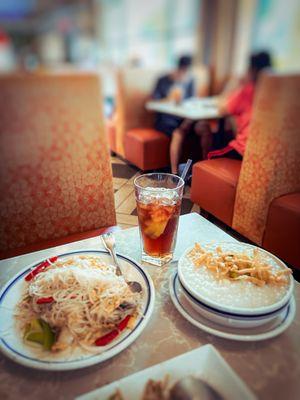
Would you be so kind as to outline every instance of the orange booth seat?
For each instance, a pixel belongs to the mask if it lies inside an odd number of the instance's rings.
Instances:
[[[193,167],[191,193],[191,200],[195,203],[200,205],[204,209],[231,227],[232,223],[235,197],[242,161],[232,159],[220,158],[197,162]]]
[[[0,144],[0,259],[101,234],[106,228],[116,225],[111,166],[101,113],[101,93],[97,76],[93,74],[42,74],[5,76],[0,78]]]
[[[126,68],[118,71],[117,76],[117,84],[116,111],[113,117],[108,121],[106,126],[109,144],[112,151],[142,170],[147,170],[165,167],[169,164],[169,156],[168,152],[169,140],[163,133],[153,129],[154,123],[154,114],[145,110],[145,104],[149,98],[158,77],[161,75],[161,71],[153,70],[147,70],[139,68]]]
[[[202,161],[195,164],[193,168],[191,194],[191,200],[235,230],[253,242],[272,252],[296,268],[300,268],[300,136],[300,122],[299,118],[300,108],[298,97],[300,90],[300,75],[280,75],[270,74],[262,77],[257,90],[247,146],[243,161],[221,158]]]
[[[149,170],[162,168],[169,165],[169,147],[170,139],[161,132],[154,129],[154,113],[146,110],[145,105],[155,85],[156,81],[163,73],[162,71],[152,70],[147,70],[139,68],[130,68],[120,70],[117,75],[117,86],[116,109],[114,117],[108,121],[106,126],[109,144],[112,151],[125,159],[142,170]],[[194,73],[196,85],[196,93],[200,96],[207,96],[209,88],[209,72],[207,68],[203,66],[199,66],[194,68]]]
[[[300,269],[300,192],[282,196],[273,200],[270,206],[267,219],[262,246],[267,250],[279,256],[296,268]]]
[[[164,134],[154,129],[149,128],[137,129],[132,129],[128,131],[125,137],[125,149],[126,159],[139,168],[144,171],[166,167],[169,163],[169,149],[170,139]]]

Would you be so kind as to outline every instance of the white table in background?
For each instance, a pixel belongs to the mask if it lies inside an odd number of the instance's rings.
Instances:
[[[186,100],[179,104],[175,104],[174,102],[167,102],[158,100],[146,102],[146,110],[162,113],[193,120],[210,119],[218,119],[222,117],[222,116],[219,112],[217,105],[217,97],[208,97],[204,98],[191,98]]]
[[[148,325],[141,335],[129,348],[105,363],[80,370],[67,372],[51,372],[32,370],[14,363],[0,354],[0,399],[62,400],[70,399],[108,383],[208,343],[213,344],[230,365],[257,395],[259,399],[282,400],[293,400],[299,398],[300,387],[300,286],[297,282],[295,290],[297,309],[296,319],[286,332],[273,339],[256,343],[225,340],[208,334],[194,327],[179,314],[171,302],[168,290],[169,275],[176,267],[176,262],[161,268],[147,265],[143,266],[151,274],[156,290],[156,302],[153,315]],[[196,241],[207,242],[214,241],[234,241],[236,240],[202,217],[194,213],[183,216],[180,220],[175,259],[188,247]],[[0,261],[0,284],[2,285],[24,267],[33,262],[54,255],[82,249],[102,249],[99,238],[88,239],[9,259]],[[116,233],[118,252],[140,261],[139,233],[137,227]]]

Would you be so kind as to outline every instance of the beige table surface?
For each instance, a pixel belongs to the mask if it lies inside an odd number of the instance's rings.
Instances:
[[[178,104],[173,102],[169,102],[157,100],[150,101],[146,103],[146,110],[153,111],[163,113],[193,120],[210,119],[217,119],[222,117],[223,115],[220,114],[217,105],[217,97],[216,96],[212,97],[198,98],[193,98],[187,99],[182,102]]]
[[[210,119],[217,119],[223,116],[219,111],[217,105],[217,99],[216,95],[211,97],[197,98],[189,98],[178,104],[174,102],[169,102],[158,100],[154,100],[146,102],[146,110],[153,111],[163,113],[193,120]]]
[[[170,274],[176,267],[176,263],[163,267],[144,266],[153,278],[156,291],[156,301],[154,313],[146,329],[132,345],[120,354],[102,364],[80,370],[67,372],[50,372],[33,370],[20,366],[0,355],[0,399],[37,399],[41,400],[52,399],[70,399],[120,378],[193,349],[208,343],[213,344],[231,366],[257,395],[259,399],[286,400],[300,399],[300,284],[296,284],[295,292],[297,305],[296,319],[286,332],[276,338],[262,342],[252,343],[237,342],[221,339],[206,333],[194,327],[179,314],[171,302],[168,292],[168,279]],[[179,230],[175,258],[196,241],[204,242],[217,241],[235,241],[230,236],[197,214],[190,214],[180,218]],[[0,285],[2,285],[20,270],[30,263],[49,256],[79,249],[99,249],[101,246],[98,237],[81,241],[1,261],[0,266]],[[137,228],[120,231],[117,235],[119,252],[138,260],[140,256],[139,237]]]

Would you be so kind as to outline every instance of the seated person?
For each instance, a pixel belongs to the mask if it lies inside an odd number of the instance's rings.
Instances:
[[[177,68],[171,73],[160,78],[157,82],[152,95],[152,99],[181,102],[180,101],[194,96],[194,81],[190,74],[190,70],[192,62],[192,58],[189,56],[183,56],[179,58]],[[171,167],[172,173],[177,173],[177,168],[181,152],[181,148],[185,137],[189,132],[192,126],[192,122],[179,117],[174,116],[162,113],[156,113],[155,129],[162,132],[171,137],[170,153]]]
[[[231,92],[231,94],[220,97],[219,104],[220,113],[226,115],[233,117],[233,121],[235,126],[231,131],[231,138],[227,131],[224,135],[225,142],[221,147],[220,143],[223,139],[219,137],[221,134],[221,131],[213,132],[208,122],[203,121],[198,122],[195,127],[195,131],[201,138],[202,153],[203,159],[217,157],[226,157],[242,159],[245,151],[252,111],[252,107],[253,103],[256,85],[258,78],[262,70],[271,66],[271,58],[268,52],[260,52],[250,56],[248,72],[246,77],[237,89]],[[219,140],[219,146],[216,144]]]

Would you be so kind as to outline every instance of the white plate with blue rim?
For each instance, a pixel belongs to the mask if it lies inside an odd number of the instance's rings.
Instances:
[[[243,316],[230,313],[226,312],[222,312],[218,310],[208,306],[198,300],[192,295],[187,291],[180,281],[179,275],[178,278],[178,282],[183,294],[190,304],[197,312],[207,319],[222,325],[231,327],[247,329],[257,327],[268,323],[276,319],[280,315],[285,315],[287,307],[289,306],[289,302],[282,307],[280,309],[268,314],[256,316],[249,315]]]
[[[241,316],[257,316],[270,314],[281,309],[289,303],[293,294],[294,286],[294,280],[292,275],[288,275],[287,284],[275,287],[271,285],[259,286],[240,281],[233,284],[227,280],[218,280],[205,268],[196,268],[189,255],[193,247],[186,250],[179,259],[178,266],[178,274],[181,283],[184,287],[194,298],[207,306],[215,309],[221,312],[234,314]],[[244,254],[254,258],[254,251],[257,251],[264,263],[268,264],[275,272],[287,270],[287,266],[277,257],[263,249],[256,246],[240,242],[215,242],[203,245],[203,249],[209,252],[216,254],[217,248],[221,248],[223,252],[242,255]]]
[[[246,329],[223,326],[205,318],[193,308],[187,299],[180,284],[177,272],[173,275],[171,275],[169,283],[169,290],[172,301],[179,313],[194,326],[208,333],[222,338],[239,341],[260,341],[272,338],[277,336],[284,332],[291,324],[295,318],[296,306],[294,297],[292,297],[285,312],[270,322],[258,327]]]
[[[70,352],[54,353],[34,348],[23,342],[22,334],[17,327],[14,314],[17,304],[21,297],[26,284],[25,277],[29,272],[45,260],[41,260],[32,264],[27,266],[12,278],[3,288],[0,293],[0,349],[7,357],[16,362],[25,366],[37,369],[46,370],[72,370],[86,367],[106,361],[113,357],[128,347],[135,341],[145,328],[153,312],[155,295],[154,287],[151,279],[147,273],[133,260],[121,255],[117,255],[120,266],[127,280],[136,281],[140,283],[142,287],[141,316],[136,319],[135,324],[131,329],[126,329],[112,342],[102,348],[102,352],[94,354],[81,350],[83,349],[77,348]],[[108,253],[104,251],[92,251],[77,251],[58,255],[59,259],[81,255],[90,255],[99,257],[104,262],[111,265],[111,259]]]

